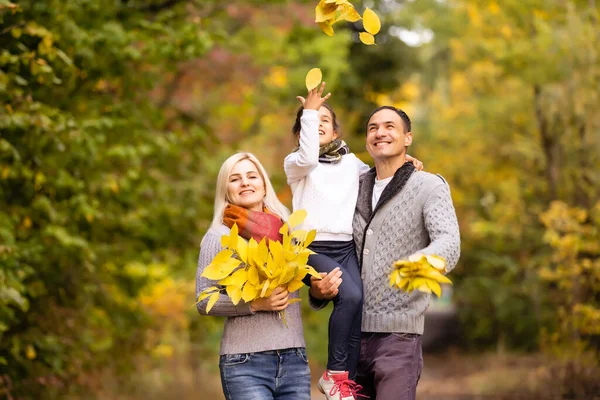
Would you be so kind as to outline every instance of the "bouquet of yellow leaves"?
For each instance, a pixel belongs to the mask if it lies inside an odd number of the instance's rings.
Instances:
[[[445,271],[446,265],[446,260],[440,256],[417,254],[410,256],[408,260],[399,260],[394,262],[393,266],[394,268],[389,277],[390,281],[390,286],[395,286],[409,293],[416,290],[426,293],[433,293],[440,297],[441,293],[441,288],[440,283],[445,283],[452,284],[451,280],[442,274],[441,271]]]
[[[256,299],[269,297],[274,289],[280,286],[291,292],[298,290],[304,285],[303,280],[307,274],[321,278],[314,268],[307,264],[309,255],[315,253],[308,249],[316,235],[316,231],[291,230],[302,222],[306,217],[306,210],[300,210],[293,213],[279,231],[283,236],[282,242],[263,239],[259,242],[252,238],[248,241],[239,236],[237,224],[233,225],[229,235],[223,235],[221,239],[223,250],[219,252],[203,272],[202,276],[217,282],[221,287],[213,286],[200,293],[198,297],[198,302],[208,297],[207,312],[213,307],[222,293],[226,292],[234,304],[238,304],[240,300],[250,302]]]

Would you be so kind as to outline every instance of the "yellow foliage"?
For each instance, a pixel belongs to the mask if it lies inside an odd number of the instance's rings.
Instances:
[[[489,12],[493,15],[496,15],[500,13],[500,8],[497,2],[495,1],[491,1],[488,7]]]
[[[27,359],[32,360],[36,358],[37,354],[35,349],[34,346],[30,345],[27,345],[25,349],[25,355]]]
[[[273,87],[279,88],[283,88],[287,86],[288,82],[287,69],[281,66],[274,66],[270,68],[269,73],[265,79],[266,84]]]
[[[445,271],[446,265],[446,261],[444,258],[434,255],[415,254],[407,260],[399,260],[393,263],[393,270],[389,276],[390,286],[395,286],[400,289],[409,293],[416,290],[426,293],[434,293],[439,297],[441,294],[441,288],[440,283],[453,283],[439,271]]]
[[[158,345],[152,349],[152,356],[159,359],[171,359],[174,353],[174,349],[173,346],[166,344],[160,344]]]
[[[167,322],[181,328],[185,328],[188,324],[188,320],[186,316],[186,311],[188,307],[187,299],[192,288],[187,284],[177,281],[169,277],[147,286],[140,295],[139,300],[143,307],[147,311],[155,318],[159,319],[163,325]]]
[[[329,36],[334,36],[333,24],[340,21],[356,22],[362,18],[355,9],[353,5],[347,0],[320,0],[315,9],[315,21],[319,26],[323,32]],[[368,32],[360,32],[359,37],[364,44],[371,45],[375,44],[374,35],[380,31],[381,27],[381,23],[379,18],[371,9],[367,8],[362,16],[364,29]]]
[[[241,300],[250,302],[258,298],[264,298],[269,296],[276,287],[284,287],[290,292],[296,291],[303,285],[302,280],[307,274],[320,278],[319,274],[311,266],[307,265],[308,257],[312,252],[308,248],[316,236],[316,231],[296,230],[290,233],[290,229],[300,225],[306,217],[306,210],[299,210],[292,214],[280,230],[283,237],[282,242],[276,241],[267,241],[266,237],[258,243],[253,238],[247,242],[239,236],[236,223],[232,228],[229,235],[224,235],[221,240],[224,250],[220,251],[201,275],[217,282],[219,287],[213,286],[200,293],[197,302],[209,298],[206,309],[207,313],[213,307],[222,292],[226,292],[235,305]]]
[[[482,25],[482,18],[476,5],[470,3],[467,7],[467,12],[469,19],[470,24],[474,27],[481,27]]]

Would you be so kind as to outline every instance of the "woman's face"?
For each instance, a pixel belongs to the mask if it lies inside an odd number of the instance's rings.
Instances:
[[[265,183],[254,163],[247,159],[242,160],[235,164],[228,178],[227,187],[228,200],[232,204],[254,211],[263,211],[263,201],[266,193],[265,188]]]

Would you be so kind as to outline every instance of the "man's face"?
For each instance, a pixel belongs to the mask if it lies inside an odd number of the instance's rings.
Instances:
[[[406,149],[412,142],[412,132],[405,132],[404,123],[400,117],[395,111],[387,109],[383,109],[374,114],[370,119],[367,125],[366,144],[366,148],[375,161],[388,159],[402,156],[406,153]]]

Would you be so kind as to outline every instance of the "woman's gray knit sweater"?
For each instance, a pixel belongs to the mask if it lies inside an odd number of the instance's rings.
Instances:
[[[197,308],[200,314],[226,317],[223,336],[221,341],[220,354],[231,354],[248,353],[289,348],[305,347],[299,302],[292,304],[285,310],[286,316],[287,328],[279,317],[277,312],[252,312],[249,304],[242,300],[235,306],[226,294],[222,294],[208,314],[206,312],[207,298],[197,304]],[[203,290],[216,285],[216,283],[200,275],[210,263],[217,253],[222,250],[221,237],[229,234],[229,228],[223,225],[217,229],[211,228],[204,236],[201,245],[196,278],[196,299]],[[298,292],[290,294],[290,298],[298,297]]]

